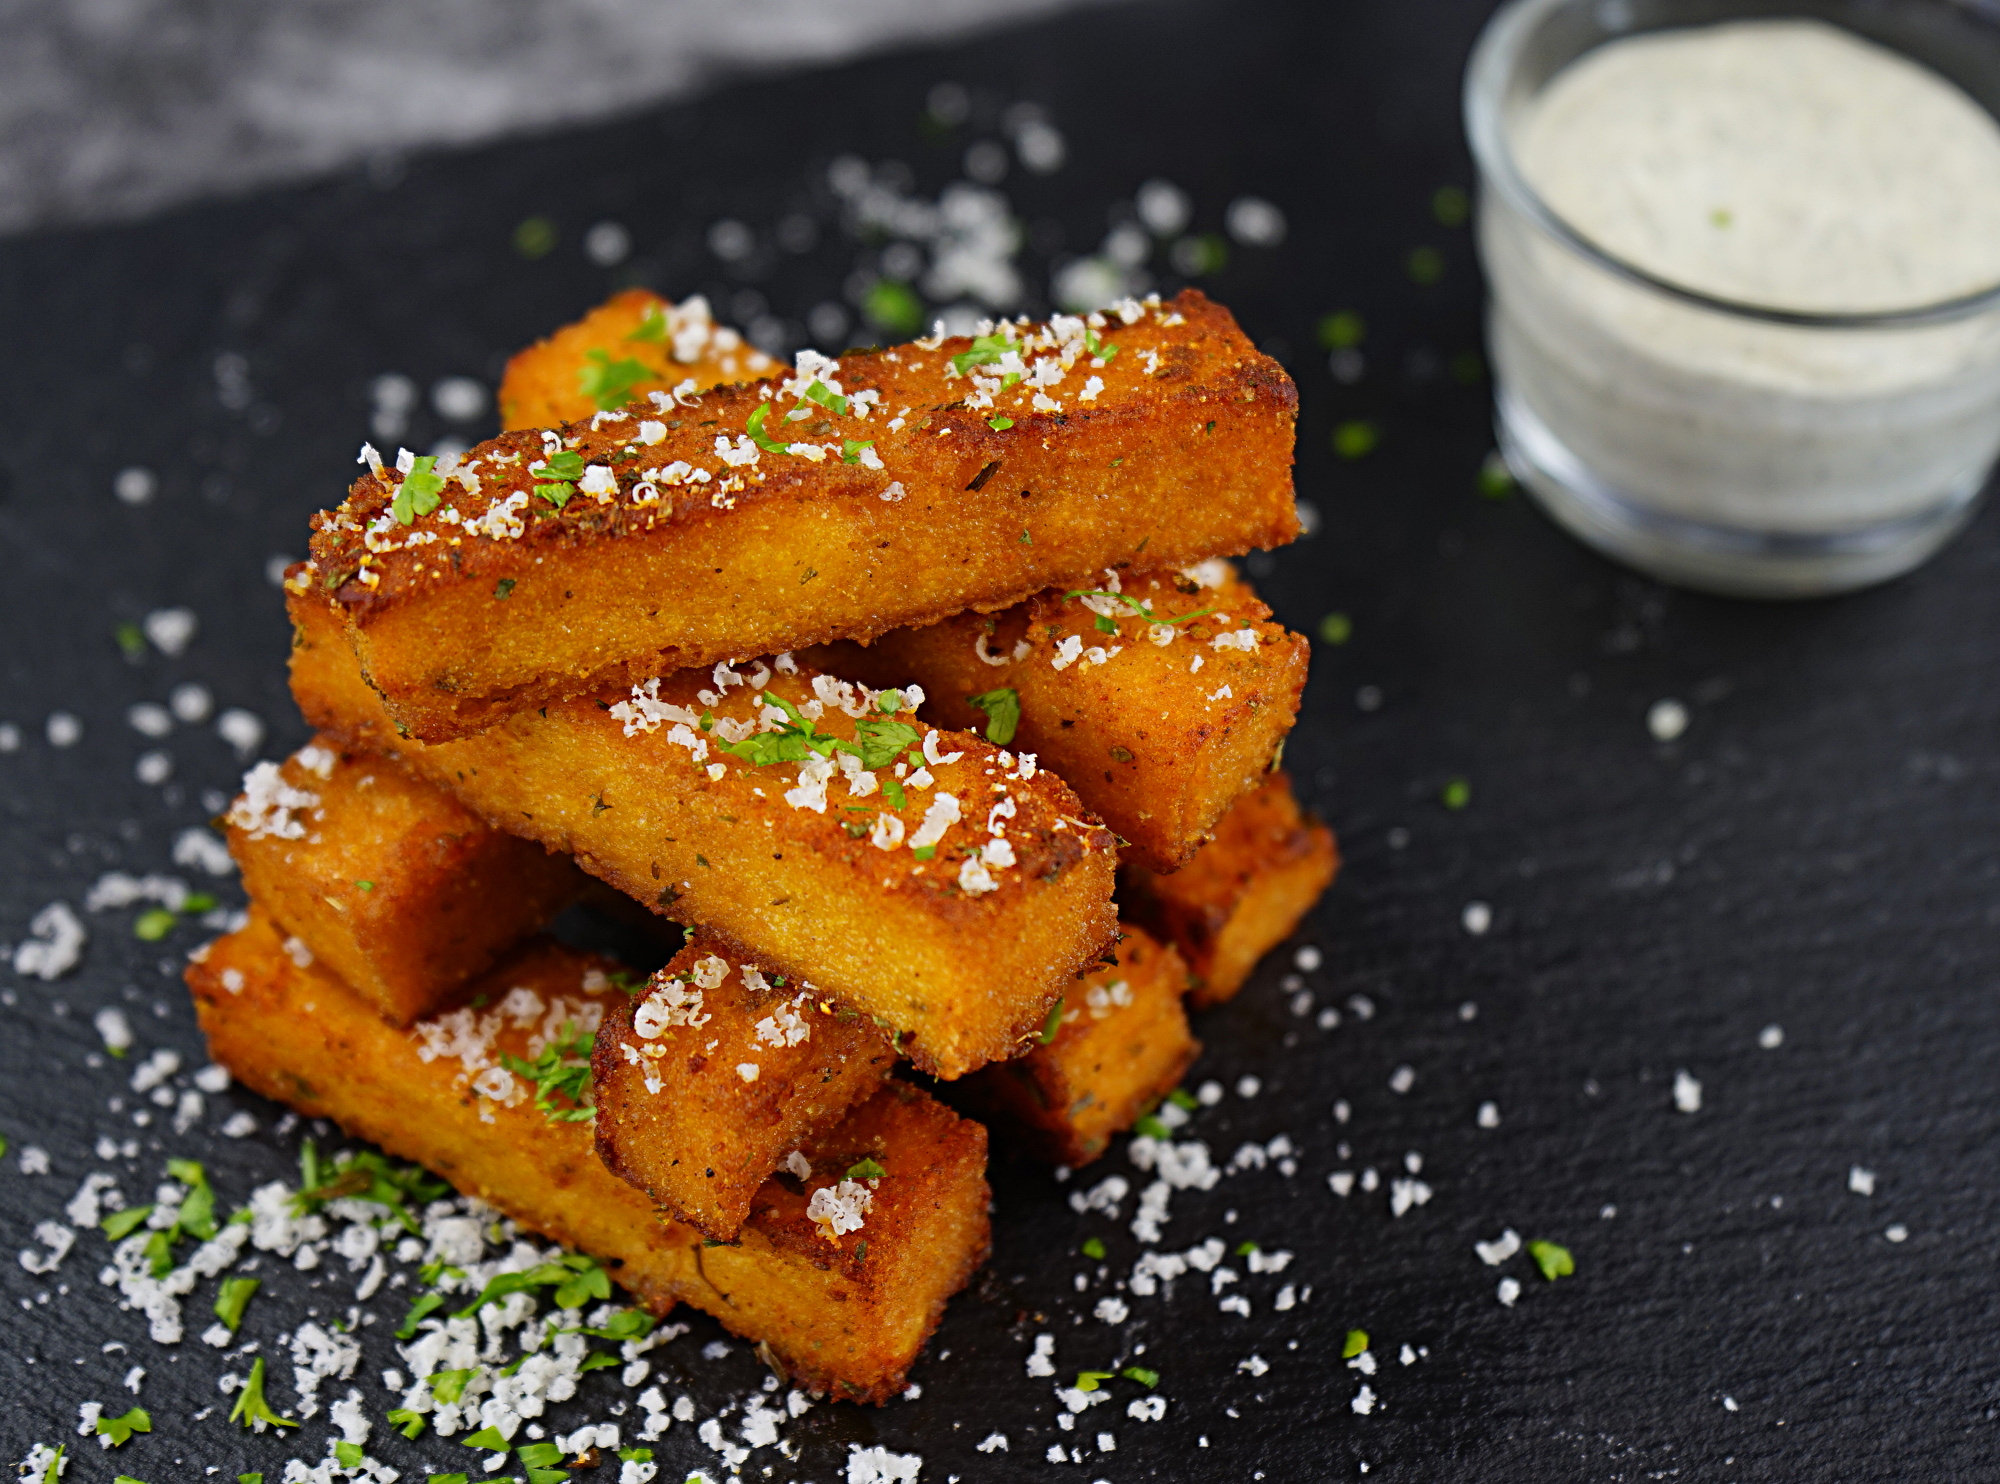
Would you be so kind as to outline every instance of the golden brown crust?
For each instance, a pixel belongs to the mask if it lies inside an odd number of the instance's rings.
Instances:
[[[1295,718],[1308,670],[1309,644],[1271,620],[1271,610],[1224,563],[1216,560],[1182,572],[1100,573],[1086,586],[1100,595],[1115,578],[1120,594],[1074,599],[1054,590],[990,617],[967,613],[929,627],[891,631],[867,646],[845,643],[809,650],[802,659],[876,683],[881,676],[913,677],[927,688],[926,717],[952,729],[984,733],[990,715],[967,698],[1005,687],[1018,692],[1020,721],[1011,745],[1059,773],[1126,844],[1122,859],[1164,873],[1188,862],[1236,799],[1260,783]]]
[[[1122,874],[1120,897],[1127,914],[1181,950],[1196,978],[1191,998],[1197,1006],[1216,1005],[1234,996],[1263,956],[1290,935],[1332,881],[1340,864],[1336,844],[1328,827],[1300,810],[1286,774],[1279,772],[1237,802],[1189,865],[1168,876],[1133,868]]]
[[[509,1103],[473,1092],[456,1055],[422,1056],[423,1034],[393,1029],[322,967],[295,964],[266,918],[254,914],[248,927],[210,946],[186,973],[212,1056],[247,1086],[425,1166],[543,1236],[597,1256],[621,1285],[657,1314],[683,1300],[712,1314],[734,1333],[765,1343],[801,1384],[860,1401],[883,1402],[897,1393],[949,1297],[984,1259],[989,1243],[984,1131],[905,1085],[858,1109],[812,1148],[869,1148],[885,1170],[861,1229],[830,1240],[803,1212],[814,1190],[839,1180],[832,1166],[806,1184],[768,1182],[735,1246],[710,1247],[696,1230],[659,1217],[642,1193],[613,1176],[597,1159],[587,1123],[549,1121],[525,1095]],[[623,995],[616,988],[586,988],[586,975],[616,968],[607,961],[544,941],[531,945],[481,985],[494,1002],[521,986],[549,1002],[612,1004]],[[492,1051],[525,1056],[533,1045],[528,1029],[502,1023],[491,1038]]]
[[[392,1023],[407,1027],[537,929],[580,893],[588,879],[567,859],[481,821],[448,795],[374,754],[341,751],[334,739],[321,737],[279,767],[285,784],[318,801],[297,815],[298,838],[255,828],[241,797],[227,818],[226,836],[249,896]]]
[[[825,784],[823,810],[786,803],[802,770],[797,762],[757,768],[719,749],[719,737],[671,720],[628,736],[619,709],[634,703],[619,692],[549,705],[461,741],[428,746],[400,739],[321,601],[294,593],[293,693],[310,722],[348,744],[387,752],[494,824],[574,856],[583,868],[663,914],[716,930],[786,977],[813,980],[832,998],[895,1029],[903,1052],[925,1069],[950,1078],[1011,1052],[1071,976],[1096,958],[1115,932],[1113,840],[1054,775],[1037,773],[980,739],[908,722],[940,758],[927,789],[911,774],[901,807],[889,802],[894,769],[882,767],[873,794],[858,794],[838,773]],[[709,693],[713,673],[671,676],[657,688],[659,702],[734,724],[752,717],[752,685]],[[921,857],[923,821],[950,793],[961,816]],[[778,675],[758,664],[771,691],[811,703],[810,674]],[[836,706],[825,704],[819,728],[850,741],[857,725]],[[983,869],[973,858],[991,855],[999,828],[1015,863]]]
[[[629,401],[644,402],[653,390],[668,392],[692,379],[696,389],[763,378],[785,368],[744,341],[733,331],[709,323],[706,301],[691,300],[677,307],[648,289],[632,287],[510,358],[496,397],[504,429],[553,427]]]
[[[853,355],[826,374],[852,393],[879,391],[876,411],[784,421],[812,377],[711,391],[656,415],[662,441],[640,442],[641,415],[572,423],[558,433],[504,433],[470,455],[480,492],[450,482],[441,509],[406,526],[386,517],[400,484],[388,474],[363,476],[340,509],[316,517],[311,562],[297,581],[334,598],[367,674],[413,737],[442,741],[546,701],[681,668],[930,622],[968,607],[997,608],[1137,558],[1174,565],[1289,541],[1297,533],[1290,474],[1297,392],[1279,366],[1255,351],[1225,310],[1192,291],[1124,326],[1112,319],[1104,335],[1120,352],[1104,366],[1050,350],[1045,363],[1071,357],[1058,411],[1036,410],[1028,380],[991,394],[946,369],[970,341]],[[580,489],[559,510],[531,492],[549,479],[529,473],[554,445],[616,485],[598,497]],[[758,449],[744,431],[759,408],[774,426],[834,452],[818,461]],[[865,437],[881,469],[842,462],[842,448]],[[732,439],[730,459],[717,456],[717,437]],[[1105,385],[1085,401],[1086,378]],[[508,519],[487,514],[512,499]]]
[[[597,1151],[609,1169],[645,1192],[670,1214],[722,1242],[736,1238],[758,1189],[789,1154],[872,1094],[892,1070],[896,1058],[886,1036],[870,1021],[818,998],[809,985],[766,982],[752,959],[706,935],[698,935],[632,999],[608,1007],[592,1056]]]
[[[1113,1136],[1128,1128],[1175,1087],[1202,1048],[1190,1032],[1182,998],[1189,985],[1189,971],[1178,953],[1130,923],[1122,925],[1116,963],[1083,976],[1065,995],[1062,1017],[1051,1040],[1036,1040],[1022,1057],[981,1070],[968,1087],[977,1104],[1003,1123],[1003,1138],[1050,1162],[1078,1168],[1103,1154]]]

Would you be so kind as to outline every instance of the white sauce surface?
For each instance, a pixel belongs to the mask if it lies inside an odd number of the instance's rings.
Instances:
[[[1802,19],[1742,22],[1643,34],[1603,45],[1561,71],[1515,126],[1511,138],[1521,173],[1556,213],[1599,247],[1672,283],[1736,301],[1792,310],[1851,311],[1913,308],[2000,285],[2000,123],[1954,85],[1924,66],[1833,26]]]

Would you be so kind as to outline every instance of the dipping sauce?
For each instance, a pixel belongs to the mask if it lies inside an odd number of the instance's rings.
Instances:
[[[1560,71],[1515,129],[1515,159],[1529,183],[1568,224],[1613,256],[1685,288],[1762,307],[1824,313],[1916,309],[2000,285],[2000,123],[1938,73],[1817,20],[1773,20],[1647,34],[1604,45]]]
[[[1507,456],[1558,518],[1600,546],[1663,575],[1738,592],[1825,592],[1894,574],[1926,556],[1962,522],[2000,447],[2000,308],[1951,319],[1856,326],[1775,323],[1757,310],[1823,315],[1921,310],[2000,286],[2000,122],[1939,73],[1896,52],[1814,19],[1759,19],[1647,32],[1605,42],[1569,63],[1503,121],[1518,177],[1567,227],[1605,255],[1677,288],[1728,302],[1712,309],[1621,274],[1556,235],[1489,179],[1481,200],[1480,245],[1492,285],[1491,336]],[[1848,552],[1872,544],[1872,558],[1817,560],[1814,541]]]

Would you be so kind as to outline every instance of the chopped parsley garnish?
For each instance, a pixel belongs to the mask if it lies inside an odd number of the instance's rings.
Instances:
[[[1021,715],[1020,697],[1017,689],[1003,686],[968,698],[968,704],[986,713],[988,719],[985,731],[986,740],[997,746],[1005,746],[1012,742],[1018,729]]]
[[[1119,1375],[1150,1388],[1156,1387],[1159,1379],[1159,1373],[1155,1370],[1140,1366],[1134,1365],[1123,1368]]]
[[[59,1484],[60,1474],[63,1472],[67,1443],[58,1444],[53,1455],[49,1460],[47,1467],[38,1484]]]
[[[1081,1246],[1081,1251],[1084,1256],[1093,1260],[1103,1260],[1107,1254],[1107,1249],[1101,1239],[1094,1236],[1086,1239]]]
[[[468,1484],[468,1476],[461,1472],[449,1474],[427,1474],[426,1484]]]
[[[1171,1130],[1156,1117],[1147,1114],[1135,1121],[1134,1128],[1140,1135],[1162,1141],[1171,1140]]]
[[[407,1340],[415,1336],[419,1321],[431,1313],[443,1307],[445,1299],[437,1293],[428,1293],[419,1296],[412,1304],[403,1322],[394,1333],[397,1339]]]
[[[1005,431],[1016,425],[1013,418],[1003,415],[997,415],[987,420],[989,427],[996,431]]]
[[[884,1178],[887,1172],[881,1164],[871,1157],[865,1157],[849,1167],[846,1172],[846,1178],[852,1180]]]
[[[1065,1007],[1065,1001],[1059,998],[1051,1007],[1039,1036],[1040,1044],[1046,1045],[1051,1044],[1059,1032]]]
[[[420,456],[413,459],[412,466],[400,485],[392,503],[392,515],[399,522],[407,526],[412,524],[417,516],[429,514],[437,508],[446,479],[435,472],[436,456]]]
[[[1101,340],[1094,328],[1086,327],[1085,336],[1086,347],[1094,358],[1104,362],[1108,362],[1118,354],[1118,348],[1115,344]]]
[[[849,465],[860,464],[862,450],[873,447],[873,440],[865,440],[845,439],[842,446],[842,462]]]
[[[595,1037],[572,1020],[565,1023],[560,1033],[533,1062],[503,1054],[500,1061],[509,1070],[535,1084],[536,1106],[550,1122],[584,1122],[596,1117],[591,1100],[590,1054]],[[559,1094],[568,1104],[561,1107],[550,1099]]]
[[[215,1315],[232,1334],[238,1330],[249,1302],[261,1285],[259,1278],[238,1276],[225,1279],[220,1286],[213,1308]]]
[[[513,235],[513,244],[522,257],[535,261],[548,255],[556,245],[558,234],[555,224],[548,217],[537,215],[523,220],[516,228]]]
[[[1184,1088],[1177,1087],[1167,1095],[1167,1101],[1184,1110],[1191,1111],[1199,1107],[1199,1100]]]
[[[622,1363],[618,1357],[606,1352],[591,1352],[579,1366],[580,1373],[596,1369],[618,1366]]]
[[[935,845],[912,847],[912,854],[917,860],[927,861],[935,857],[936,849]]]
[[[655,376],[655,372],[638,360],[629,358],[613,361],[606,349],[594,348],[586,352],[587,363],[578,369],[578,390],[580,395],[591,397],[599,411],[614,411],[632,400],[633,390],[638,384]]]
[[[1255,1241],[1246,1240],[1238,1244],[1234,1254],[1240,1257],[1247,1256],[1262,1251]]]
[[[880,785],[885,796],[896,810],[903,810],[906,806],[906,795],[901,782],[893,777],[885,777],[880,780]]]
[[[565,1309],[579,1309],[592,1297],[607,1301],[610,1296],[610,1283],[605,1271],[594,1259],[582,1254],[568,1254],[557,1262],[540,1264],[526,1271],[496,1275],[472,1303],[452,1314],[452,1318],[466,1318],[516,1292],[525,1292],[537,1287],[554,1287],[556,1306]]]
[[[156,942],[167,936],[177,923],[178,919],[172,911],[156,907],[143,912],[136,920],[134,926],[135,936],[144,942]]]
[[[746,423],[746,432],[756,446],[766,452],[785,454],[790,453],[790,444],[773,439],[764,430],[770,407],[770,403],[762,403],[752,411]]]
[[[109,1439],[112,1447],[121,1447],[136,1433],[149,1433],[153,1430],[150,1416],[144,1408],[135,1406],[122,1416],[114,1418],[100,1417],[95,1426],[95,1434]]]
[[[1463,188],[1453,185],[1446,185],[1439,188],[1433,195],[1431,204],[1433,217],[1443,226],[1454,228],[1464,225],[1470,214],[1470,201],[1467,193]]]
[[[575,495],[577,491],[575,484],[567,481],[537,483],[532,490],[535,495],[546,500],[558,509],[564,508],[569,498]]]
[[[803,398],[816,403],[832,411],[837,415],[846,415],[849,410],[849,402],[845,396],[835,393],[822,382],[815,379],[801,394]]]
[[[1366,1351],[1369,1347],[1369,1335],[1365,1330],[1353,1329],[1346,1333],[1341,1356],[1342,1360],[1351,1359]]]
[[[516,1455],[521,1463],[532,1468],[547,1468],[560,1463],[565,1455],[559,1445],[551,1442],[540,1442],[521,1446]]]
[[[1341,458],[1351,460],[1360,459],[1375,449],[1380,440],[1379,430],[1373,423],[1363,420],[1353,420],[1340,423],[1334,428],[1331,439],[1333,449]]]
[[[890,279],[878,279],[867,289],[861,305],[868,318],[885,329],[906,337],[914,336],[923,326],[923,304],[915,292],[905,284]]]
[[[638,1341],[650,1334],[656,1322],[655,1318],[643,1310],[628,1308],[613,1315],[602,1327],[566,1329],[558,1333],[573,1333],[622,1342]]]
[[[656,303],[649,306],[638,327],[624,338],[630,342],[665,343],[668,333],[668,322],[663,305]]]
[[[126,660],[135,663],[144,658],[146,651],[146,640],[139,625],[129,622],[117,624],[114,630],[114,636]]]
[[[1014,349],[1014,342],[1003,335],[995,334],[975,337],[970,349],[952,357],[950,362],[954,371],[961,376],[974,367],[997,363],[1009,352]]]
[[[301,1147],[301,1189],[292,1199],[293,1213],[303,1215],[334,1199],[351,1199],[382,1205],[414,1236],[420,1229],[406,1202],[428,1203],[441,1197],[450,1188],[417,1166],[399,1166],[377,1151],[369,1150],[341,1154],[330,1171],[322,1168],[314,1141],[307,1139]]]
[[[364,1456],[364,1450],[360,1445],[343,1441],[334,1443],[334,1453],[336,1461],[343,1469],[351,1469],[359,1467]]]
[[[375,883],[370,880],[357,880],[353,883],[357,889],[366,892],[372,892],[375,888]]]
[[[139,1480],[130,1475],[120,1474],[113,1479],[112,1484],[146,1484],[146,1481]]]
[[[391,1427],[401,1432],[405,1438],[413,1440],[421,1435],[427,1423],[426,1414],[399,1408],[390,1411],[386,1416]]]
[[[1339,612],[1324,615],[1318,627],[1319,636],[1323,642],[1332,645],[1344,645],[1352,636],[1353,624],[1349,615]]]
[[[635,1446],[628,1446],[617,1449],[618,1458],[626,1462],[650,1462],[653,1458],[652,1450],[648,1448]]]
[[[490,1426],[460,1439],[463,1446],[504,1454],[511,1451],[507,1439],[494,1427]]]
[[[1471,796],[1471,787],[1469,781],[1463,777],[1454,777],[1447,782],[1441,792],[1440,799],[1445,808],[1456,811],[1464,809],[1469,804]]]
[[[1081,1392],[1093,1392],[1099,1389],[1101,1382],[1115,1378],[1114,1373],[1108,1372],[1082,1371],[1078,1373],[1074,1389]]]
[[[1516,486],[1510,467],[1497,449],[1488,454],[1477,475],[1477,485],[1482,497],[1493,500],[1507,499],[1514,491]]]
[[[238,1396],[229,1418],[230,1422],[240,1422],[247,1428],[261,1431],[259,1424],[282,1428],[300,1426],[296,1420],[282,1418],[272,1410],[264,1395],[265,1359],[261,1355],[255,1359],[250,1374]]]
[[[914,725],[882,717],[864,717],[856,722],[856,740],[855,744],[835,743],[835,750],[856,756],[864,769],[873,770],[890,766],[903,751],[921,746],[922,735]]]
[[[430,1385],[435,1399],[442,1403],[455,1404],[461,1399],[466,1386],[478,1372],[477,1367],[442,1371],[430,1375],[426,1379]]]
[[[1431,245],[1421,245],[1411,250],[1406,261],[1406,269],[1411,280],[1421,286],[1432,286],[1439,282],[1444,275],[1446,266],[1444,256],[1440,250]]]
[[[1555,1243],[1543,1240],[1533,1240],[1527,1244],[1530,1255],[1545,1279],[1552,1282],[1561,1277],[1573,1275],[1576,1269],[1572,1254],[1565,1248]]]
[[[145,1222],[154,1208],[150,1205],[138,1207],[131,1207],[112,1213],[101,1220],[99,1226],[111,1241],[121,1241]]]
[[[498,580],[493,593],[494,600],[507,600],[517,585],[517,579],[506,577]]]

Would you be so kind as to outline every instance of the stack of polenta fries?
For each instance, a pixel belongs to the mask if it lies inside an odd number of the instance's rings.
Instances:
[[[1293,538],[1293,385],[1201,294],[828,358],[804,351],[788,373],[689,303],[632,290],[514,358],[499,397],[508,431],[455,458],[376,455],[341,507],[316,517],[311,559],[287,574],[294,696],[319,736],[287,761],[253,768],[226,822],[253,906],[248,926],[203,950],[187,974],[214,1057],[250,1086],[426,1166],[531,1229],[596,1256],[642,1304],[706,1309],[803,1385],[855,1400],[886,1400],[988,1248],[987,1126],[950,1110],[898,1067],[957,1082],[1005,1141],[1059,1163],[1087,1163],[1174,1087],[1198,1051],[1182,1001],[1225,1001],[1313,904],[1338,864],[1330,833],[1302,814],[1276,761],[1297,709],[1308,656],[1224,559]],[[593,892],[672,930],[676,953],[650,980],[543,934],[554,914]]]

